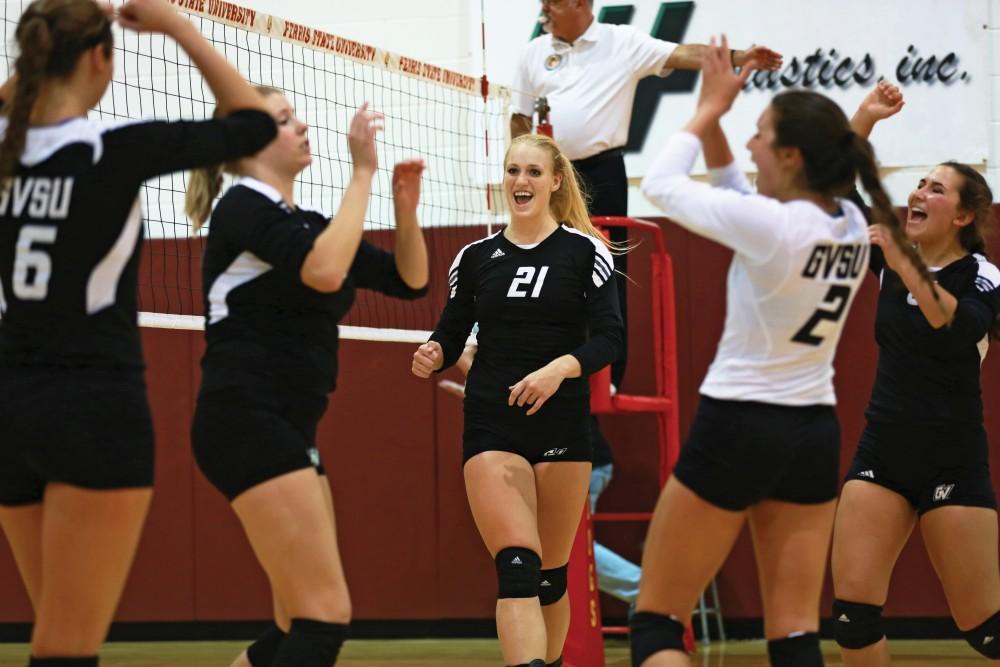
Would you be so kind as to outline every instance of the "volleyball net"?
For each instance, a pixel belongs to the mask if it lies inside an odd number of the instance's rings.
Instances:
[[[351,172],[347,133],[352,115],[365,102],[385,116],[385,129],[378,138],[379,163],[365,223],[366,237],[382,247],[393,248],[392,168],[397,161],[419,156],[426,164],[418,213],[432,260],[431,298],[405,302],[362,291],[342,327],[343,337],[382,340],[420,341],[434,325],[446,290],[439,284],[456,252],[469,241],[481,237],[503,216],[502,161],[508,134],[510,91],[477,78],[223,0],[171,0],[250,82],[282,90],[300,118],[308,123],[313,163],[296,178],[296,195],[299,205],[335,215]],[[149,180],[141,191],[146,236],[139,279],[140,322],[145,326],[191,329],[202,328],[203,303],[200,262],[207,229],[195,234],[183,209],[188,173],[176,173]],[[115,26],[115,71],[111,86],[90,117],[111,122],[132,119],[205,119],[212,115],[216,101],[199,72],[181,48],[170,38],[121,30]],[[15,29],[26,0],[4,2],[3,77],[10,75],[16,55]]]

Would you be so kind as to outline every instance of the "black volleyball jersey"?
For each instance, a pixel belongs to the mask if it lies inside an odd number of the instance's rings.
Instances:
[[[397,271],[394,255],[362,240],[342,287],[332,294],[316,291],[301,282],[300,270],[315,241],[328,224],[328,218],[319,212],[289,207],[275,188],[258,180],[244,177],[226,192],[213,212],[203,263],[207,350],[202,363],[206,373],[202,388],[224,387],[242,381],[240,373],[251,369],[250,365],[263,363],[282,377],[282,384],[312,391],[332,392],[337,377],[338,321],[351,309],[357,288],[371,289],[402,299],[414,299],[426,294],[426,287],[414,290],[405,283]]]
[[[274,120],[265,111],[245,110],[221,119],[198,122],[147,121],[108,125],[77,117],[55,125],[29,128],[20,164],[8,188],[0,196],[0,365],[143,367],[137,320],[137,270],[142,231],[139,191],[142,181],[157,175],[229,160],[258,151],[276,135]],[[0,132],[6,131],[6,118],[0,120]]]
[[[932,328],[900,277],[886,266],[881,250],[873,246],[870,267],[881,282],[875,327],[876,339],[880,348],[876,377],[866,415],[871,421],[904,421],[908,423],[982,423],[983,415],[980,382],[980,368],[989,347],[989,330],[1000,311],[1000,270],[982,255],[970,254],[932,272],[939,286],[959,300],[953,323],[948,327]]]
[[[441,343],[444,356],[443,369],[453,365],[460,355],[474,323],[478,322],[478,350],[467,379],[466,396],[496,402],[507,400],[512,385],[562,355],[571,354],[579,360],[583,376],[565,380],[552,398],[586,397],[589,391],[587,376],[619,358],[624,343],[623,326],[619,308],[611,253],[600,241],[563,224],[537,245],[526,249],[512,243],[500,232],[466,246],[457,256],[449,272],[449,299],[431,339]]]

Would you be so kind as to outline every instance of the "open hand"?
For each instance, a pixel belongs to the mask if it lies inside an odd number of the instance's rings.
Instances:
[[[739,73],[735,72],[732,65],[727,37],[723,35],[719,45],[714,38],[710,39],[709,48],[702,62],[702,84],[698,106],[699,113],[705,113],[718,119],[729,110],[751,72],[757,65],[756,60],[748,60],[743,63]]]
[[[377,167],[377,158],[375,141],[377,133],[383,129],[383,114],[369,110],[367,101],[356,112],[351,122],[348,139],[354,167],[355,170],[363,170],[373,173]]]
[[[747,49],[738,50],[734,53],[732,58],[737,66],[744,67],[748,63],[755,63],[754,68],[764,70],[776,70],[780,69],[783,63],[783,55],[763,45],[755,45]]]
[[[412,159],[397,163],[394,168],[392,182],[394,204],[397,211],[414,212],[419,204],[421,185],[421,175],[425,168],[425,162],[420,159]]]

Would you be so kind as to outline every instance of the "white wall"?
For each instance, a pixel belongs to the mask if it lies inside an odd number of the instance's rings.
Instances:
[[[980,48],[964,54],[967,66],[980,68],[963,89],[961,108],[927,100],[928,90],[913,86],[906,93],[915,101],[905,113],[932,108],[937,128],[971,127],[982,140],[981,160],[965,155],[966,159],[986,170],[995,190],[1000,194],[1000,0],[881,0],[867,11],[856,10],[865,0],[816,0],[808,3],[762,0],[751,7],[735,0],[699,0],[686,39],[703,42],[707,35],[726,28],[736,41],[753,40],[755,35],[779,50],[802,54],[803,37],[772,18],[807,9],[811,15],[826,12],[851,27],[845,34],[857,29],[858,38],[830,37],[804,27],[807,42],[874,51],[883,46],[872,42],[893,42],[896,54],[911,40],[937,40],[960,52],[975,40]],[[481,0],[340,0],[319,3],[312,0],[245,0],[240,4],[478,77],[482,70],[479,38]],[[919,159],[908,150],[906,159],[888,159],[895,166],[884,170],[885,182],[895,202],[901,205],[915,182],[935,163],[955,156],[955,142],[943,140],[933,124],[924,123],[900,137],[901,128],[889,127],[876,131],[873,142],[889,158],[905,143],[921,147]],[[539,6],[537,0],[485,0],[490,81],[509,85],[519,49],[526,42]],[[647,154],[684,120],[696,100],[694,93],[669,97],[669,112],[660,111],[645,154],[628,158],[631,181],[637,183],[648,160]],[[630,0],[636,7],[635,26],[648,31],[661,0]],[[635,189],[630,197],[633,215],[650,214],[654,211]],[[747,131],[740,122],[730,121],[734,146],[741,146]],[[988,40],[971,31],[988,15]],[[855,90],[845,93],[841,102],[847,109],[863,92]],[[750,92],[754,104],[763,104],[767,94]],[[956,13],[966,16],[968,33],[963,34],[960,18],[956,24]],[[892,78],[891,61],[878,70]],[[596,8],[621,2],[596,0]],[[738,158],[746,169],[753,169],[742,154]],[[940,35],[944,25],[951,34]],[[945,7],[948,14],[934,16]]]

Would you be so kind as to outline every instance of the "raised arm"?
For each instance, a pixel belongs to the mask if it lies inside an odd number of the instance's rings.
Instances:
[[[334,292],[339,290],[350,269],[362,237],[364,218],[367,210],[372,180],[377,164],[375,137],[381,126],[382,115],[368,110],[366,102],[356,113],[351,124],[349,139],[353,162],[351,179],[344,193],[339,210],[333,220],[317,238],[313,247],[302,266],[300,276],[303,283],[321,292]]]
[[[902,109],[905,103],[903,95],[899,87],[883,79],[866,95],[850,120],[852,131],[861,136],[868,138],[877,123],[894,115]]]
[[[395,260],[398,273],[407,286],[414,289],[422,289],[428,284],[428,257],[424,237],[418,223],[417,210],[420,195],[421,175],[425,167],[423,160],[407,160],[396,165],[393,174],[393,191],[396,228],[396,239]]]
[[[267,110],[263,96],[255,90],[236,69],[229,65],[224,56],[209,43],[192,23],[179,14],[164,0],[130,0],[119,9],[118,20],[123,27],[142,32],[160,32],[173,38],[185,51],[201,73],[216,99],[221,116],[235,110],[250,109]]]
[[[780,68],[782,63],[782,55],[765,46],[755,46],[742,50],[734,49],[729,51],[730,64],[739,68],[751,63],[755,69],[776,70]],[[679,69],[694,70],[701,69],[711,46],[702,44],[680,44],[673,51],[664,66],[669,69]]]

